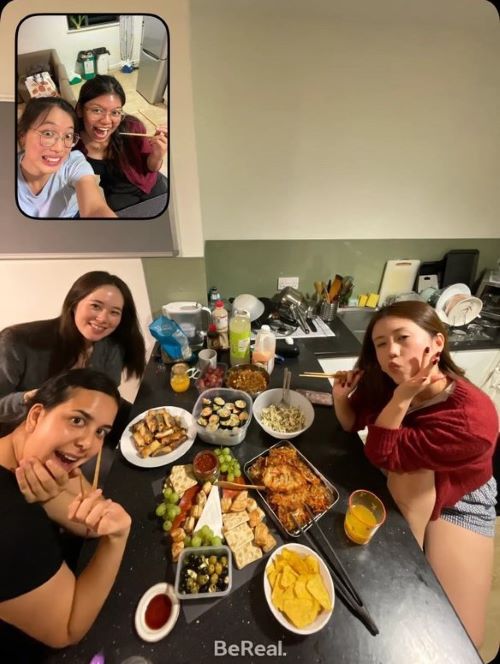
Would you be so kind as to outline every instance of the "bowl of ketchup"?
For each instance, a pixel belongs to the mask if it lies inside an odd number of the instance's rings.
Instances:
[[[140,600],[135,615],[135,626],[139,635],[143,640],[151,642],[156,642],[167,636],[174,626],[178,618],[180,609],[180,604],[178,599],[175,594],[173,586],[166,583],[157,583],[146,591]]]

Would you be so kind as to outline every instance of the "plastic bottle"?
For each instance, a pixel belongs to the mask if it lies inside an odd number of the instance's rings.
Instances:
[[[217,350],[221,349],[220,344],[219,335],[217,331],[215,323],[210,323],[208,327],[207,336],[207,348]]]
[[[216,326],[216,329],[219,336],[219,345],[220,349],[226,349],[229,347],[228,334],[228,313],[224,306],[223,301],[219,299],[215,304],[215,307],[212,313],[212,319]]]
[[[252,363],[262,366],[270,375],[273,371],[276,348],[276,339],[274,334],[268,325],[263,325],[257,335],[254,348],[252,355]]]
[[[248,363],[250,362],[250,347],[251,329],[250,316],[247,310],[240,309],[234,310],[230,321],[229,328],[230,356],[230,362],[231,366]]]

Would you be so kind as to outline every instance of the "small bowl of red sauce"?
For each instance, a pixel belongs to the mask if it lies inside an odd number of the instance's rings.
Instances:
[[[147,590],[140,600],[136,610],[135,619],[135,625],[137,632],[142,639],[149,642],[156,642],[168,635],[173,628],[178,618],[180,609],[180,603],[175,593],[172,585],[165,583],[158,583]]]
[[[216,481],[219,475],[219,461],[217,456],[212,450],[202,450],[196,454],[193,460],[193,472],[195,476],[200,482],[204,482],[208,481],[212,482]]]

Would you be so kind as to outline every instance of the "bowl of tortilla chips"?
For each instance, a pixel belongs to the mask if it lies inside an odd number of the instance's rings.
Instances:
[[[327,624],[333,612],[335,597],[333,583],[326,564],[312,548],[296,543],[290,543],[277,548],[269,558],[264,574],[264,587],[265,595],[271,611],[280,624],[290,631],[302,635],[308,635],[319,631]]]

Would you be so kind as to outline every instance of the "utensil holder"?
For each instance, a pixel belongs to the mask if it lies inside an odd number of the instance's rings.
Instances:
[[[338,307],[338,299],[331,303],[326,300],[321,302],[319,310],[319,315],[322,320],[326,322],[331,322],[336,314]]]

